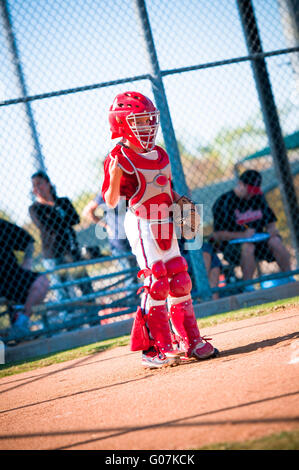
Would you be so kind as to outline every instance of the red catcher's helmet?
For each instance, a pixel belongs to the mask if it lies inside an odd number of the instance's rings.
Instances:
[[[150,99],[138,92],[125,92],[116,96],[109,111],[109,121],[112,134],[111,139],[122,137],[128,140],[139,148],[145,150],[151,150],[155,144],[155,140],[159,125],[159,112]]]

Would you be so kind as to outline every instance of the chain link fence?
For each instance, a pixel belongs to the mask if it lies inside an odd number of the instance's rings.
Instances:
[[[103,235],[109,217],[97,199],[103,178],[102,163],[112,146],[108,121],[108,110],[116,94],[132,89],[141,92],[155,101],[161,112],[161,127],[156,142],[166,148],[171,158],[175,189],[182,193],[188,192],[196,203],[203,204],[204,249],[189,253],[194,285],[194,297],[198,299],[215,298],[253,288],[267,287],[275,281],[296,280],[299,236],[298,202],[299,174],[299,16],[297,0],[185,0],[105,0],[1,0],[0,23],[1,198],[0,219],[19,226],[31,236],[18,243],[20,234],[7,227],[1,231],[1,288],[2,304],[1,329],[6,328],[26,302],[30,281],[23,296],[19,294],[20,286],[11,273],[13,288],[7,293],[7,253],[13,250],[18,264],[47,274],[50,284],[42,300],[44,308],[33,309],[31,334],[63,328],[98,323],[100,313],[103,322],[122,314],[132,314],[138,301],[135,281],[137,268],[126,246],[114,246]],[[251,276],[242,265],[242,245],[223,238],[219,232],[229,231],[237,225],[239,236],[272,230],[270,239],[260,245],[257,267]],[[240,190],[239,176],[246,170],[256,170],[262,177],[263,204],[268,204],[274,215],[261,223],[261,208],[244,200]],[[242,207],[230,206],[226,210],[214,204],[220,197],[236,188]],[[36,196],[48,188],[53,196],[45,211],[39,205]],[[32,240],[35,244],[31,264],[27,264]],[[229,246],[234,249],[234,259],[224,251]],[[51,232],[55,240],[47,240],[47,233]],[[251,187],[259,187],[256,181],[249,181]],[[275,234],[279,230],[280,246]],[[16,306],[6,304],[11,299]]]

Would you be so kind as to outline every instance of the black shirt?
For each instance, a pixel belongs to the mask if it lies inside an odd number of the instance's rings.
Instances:
[[[30,206],[29,211],[35,223],[36,221],[41,232],[41,236],[43,248],[44,257],[58,257],[62,256],[68,252],[76,251],[78,248],[78,243],[76,237],[76,233],[72,226],[77,224],[81,221],[76,211],[71,202],[68,198],[64,197],[60,198],[56,198],[55,203],[53,206],[36,202]]]
[[[247,200],[238,197],[233,190],[225,193],[217,199],[212,208],[214,220],[214,231],[224,231],[237,232],[246,230],[245,223],[249,228],[253,228],[257,232],[263,232],[265,226],[272,222],[276,222],[277,218],[265,199],[264,195],[256,195]]]
[[[20,227],[14,224],[8,222],[0,218],[0,278],[5,278],[8,271],[12,272],[18,270],[19,264],[15,255],[13,251],[25,251],[29,244],[34,242],[33,238],[30,234]]]

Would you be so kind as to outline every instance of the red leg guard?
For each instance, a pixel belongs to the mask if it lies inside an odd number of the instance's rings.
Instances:
[[[154,345],[156,349],[164,354],[170,355],[172,353],[176,355],[173,351],[170,328],[166,303],[169,292],[169,283],[165,264],[161,261],[156,261],[151,267],[151,269],[147,269],[140,272],[140,276],[148,277],[151,276],[150,281],[147,286],[144,286],[146,292],[144,305],[143,309],[139,308],[137,312],[132,331],[131,340],[131,350],[137,350],[141,349],[145,350]]]
[[[194,357],[198,360],[205,359],[212,356],[215,352],[213,346],[201,337],[194,312],[192,300],[190,296],[192,285],[191,279],[187,271],[189,266],[183,257],[177,257],[170,260],[166,263],[166,267],[169,278],[170,292],[170,313],[169,315],[174,332],[172,338],[174,346],[179,343],[179,349],[185,351],[187,357]]]
[[[183,344],[183,350],[186,352],[185,359],[192,357],[198,360],[201,360],[209,358],[219,354],[218,350],[214,348],[212,344],[208,342],[205,338],[201,337],[199,331],[193,309],[192,299],[171,306],[171,321]],[[176,335],[174,340],[177,340]]]
[[[146,325],[145,319],[143,315],[141,307],[138,307],[132,328],[130,341],[131,345],[131,350],[134,351],[143,350],[147,350],[152,345]]]
[[[149,312],[145,316],[147,325],[154,342],[155,347],[164,354],[173,351],[170,329],[168,317],[168,312],[165,304],[163,305],[158,305],[150,307]]]
[[[179,303],[172,305],[170,309],[170,315],[171,321],[175,330],[180,337],[184,345],[187,354],[190,354],[196,344],[200,342],[201,340],[200,334],[196,320],[193,307],[192,301],[190,298],[189,300]]]
[[[149,290],[149,293],[153,300],[166,300],[167,297],[169,293],[169,284],[168,279],[167,277],[163,277],[153,281],[151,286]]]
[[[154,262],[151,268],[151,272],[156,279],[163,277],[165,277],[167,274],[166,266],[162,260]]]
[[[182,272],[173,276],[169,283],[170,291],[170,295],[174,297],[183,297],[191,293],[192,287],[192,282],[190,276],[187,272]]]
[[[152,299],[157,300],[166,300],[169,293],[169,283],[167,275],[167,271],[165,265],[162,261],[158,261],[152,264],[151,270],[149,268],[139,271],[138,276],[139,278],[152,276],[150,282],[148,286],[143,286],[150,295]],[[140,291],[142,290],[142,286],[139,290]]]
[[[189,273],[187,272],[188,268],[188,265],[185,259],[181,256],[170,259],[165,265],[167,270],[167,274],[169,278],[170,295],[174,297],[182,297],[187,295],[191,292],[192,286],[192,282]]]
[[[167,261],[165,264],[167,270],[167,274],[169,278],[171,278],[177,274],[188,270],[188,266],[187,262],[185,258],[181,256],[177,256]]]

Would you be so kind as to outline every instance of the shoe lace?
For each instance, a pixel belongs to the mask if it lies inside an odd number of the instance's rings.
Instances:
[[[205,334],[204,336],[200,336],[200,340],[202,341],[202,340],[206,342],[210,341],[211,340],[213,339],[211,337],[207,337]]]

